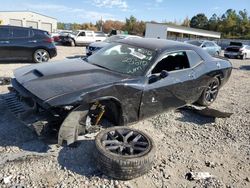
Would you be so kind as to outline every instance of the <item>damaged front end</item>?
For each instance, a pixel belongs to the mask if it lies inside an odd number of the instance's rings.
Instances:
[[[83,135],[87,133],[92,133],[100,130],[99,124],[105,112],[105,106],[98,102],[94,102],[90,104],[80,105],[75,106],[51,107],[47,105],[37,97],[33,95],[14,79],[12,79],[12,86],[14,87],[9,87],[9,93],[3,95],[2,97],[6,106],[19,120],[34,131],[38,136],[43,137],[48,135],[52,130],[55,131],[58,136],[58,144],[63,145],[64,143],[68,145],[72,144],[77,141],[79,135]]]
[[[2,97],[6,106],[14,116],[34,131],[39,136],[40,136],[44,135],[47,130],[48,127],[53,125],[57,126],[59,124],[63,121],[62,116],[59,116],[55,111],[46,109],[46,108],[42,106],[42,104],[38,99],[36,100],[34,96],[26,90],[14,79],[12,79],[12,86],[14,87],[9,87],[9,93],[3,94]]]

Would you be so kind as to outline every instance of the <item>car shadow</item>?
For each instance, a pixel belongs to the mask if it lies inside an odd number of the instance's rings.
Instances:
[[[4,147],[11,146],[15,146],[23,150],[42,153],[42,152],[46,152],[50,149],[49,145],[44,142],[38,138],[36,134],[22,123],[13,115],[9,111],[5,105],[0,94],[0,146]]]
[[[75,147],[62,147],[64,148],[60,150],[58,157],[58,162],[62,167],[67,169],[80,175],[83,175],[88,177],[99,176],[102,174],[98,169],[97,166],[94,156],[94,153],[96,149],[94,140],[83,140],[77,142],[77,146]]]
[[[244,65],[239,67],[241,68],[239,69],[244,70],[250,70],[250,65]]]

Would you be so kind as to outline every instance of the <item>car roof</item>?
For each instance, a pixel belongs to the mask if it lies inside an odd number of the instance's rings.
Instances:
[[[118,41],[117,43],[127,44],[133,46],[135,46],[141,48],[145,48],[147,49],[156,51],[160,54],[162,54],[162,52],[169,51],[189,50],[193,50],[197,53],[206,61],[211,61],[213,60],[212,56],[207,53],[206,51],[201,48],[188,43],[180,42],[169,40],[164,39],[146,38],[130,38],[126,39],[123,39]]]
[[[39,31],[47,32],[47,31],[39,29],[28,27],[15,26],[9,25],[0,25],[0,29],[1,27],[4,28],[2,27],[11,28],[16,28],[25,29],[29,29]]]
[[[135,38],[130,38],[119,40],[119,43],[122,43],[131,45],[143,48],[145,48],[153,50],[166,50],[170,48],[182,47],[186,49],[187,48],[194,48],[193,45],[188,44],[186,43],[169,40],[164,39],[146,38],[141,38],[133,37]]]

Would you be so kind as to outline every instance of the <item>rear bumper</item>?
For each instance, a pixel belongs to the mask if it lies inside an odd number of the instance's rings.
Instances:
[[[235,52],[225,51],[224,54],[225,57],[238,57],[243,55],[242,52]]]
[[[57,48],[55,46],[54,48],[50,48],[49,50],[50,58],[52,58],[56,56],[57,56]]]

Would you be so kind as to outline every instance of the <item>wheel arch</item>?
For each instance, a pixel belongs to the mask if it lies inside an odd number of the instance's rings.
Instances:
[[[89,101],[88,104],[92,104],[96,102],[99,102],[107,106],[108,110],[109,110],[116,114],[113,116],[117,117],[114,119],[116,124],[118,125],[122,125],[124,124],[123,113],[122,102],[121,104],[120,100],[115,97],[111,96],[102,96],[104,97],[95,98]]]

